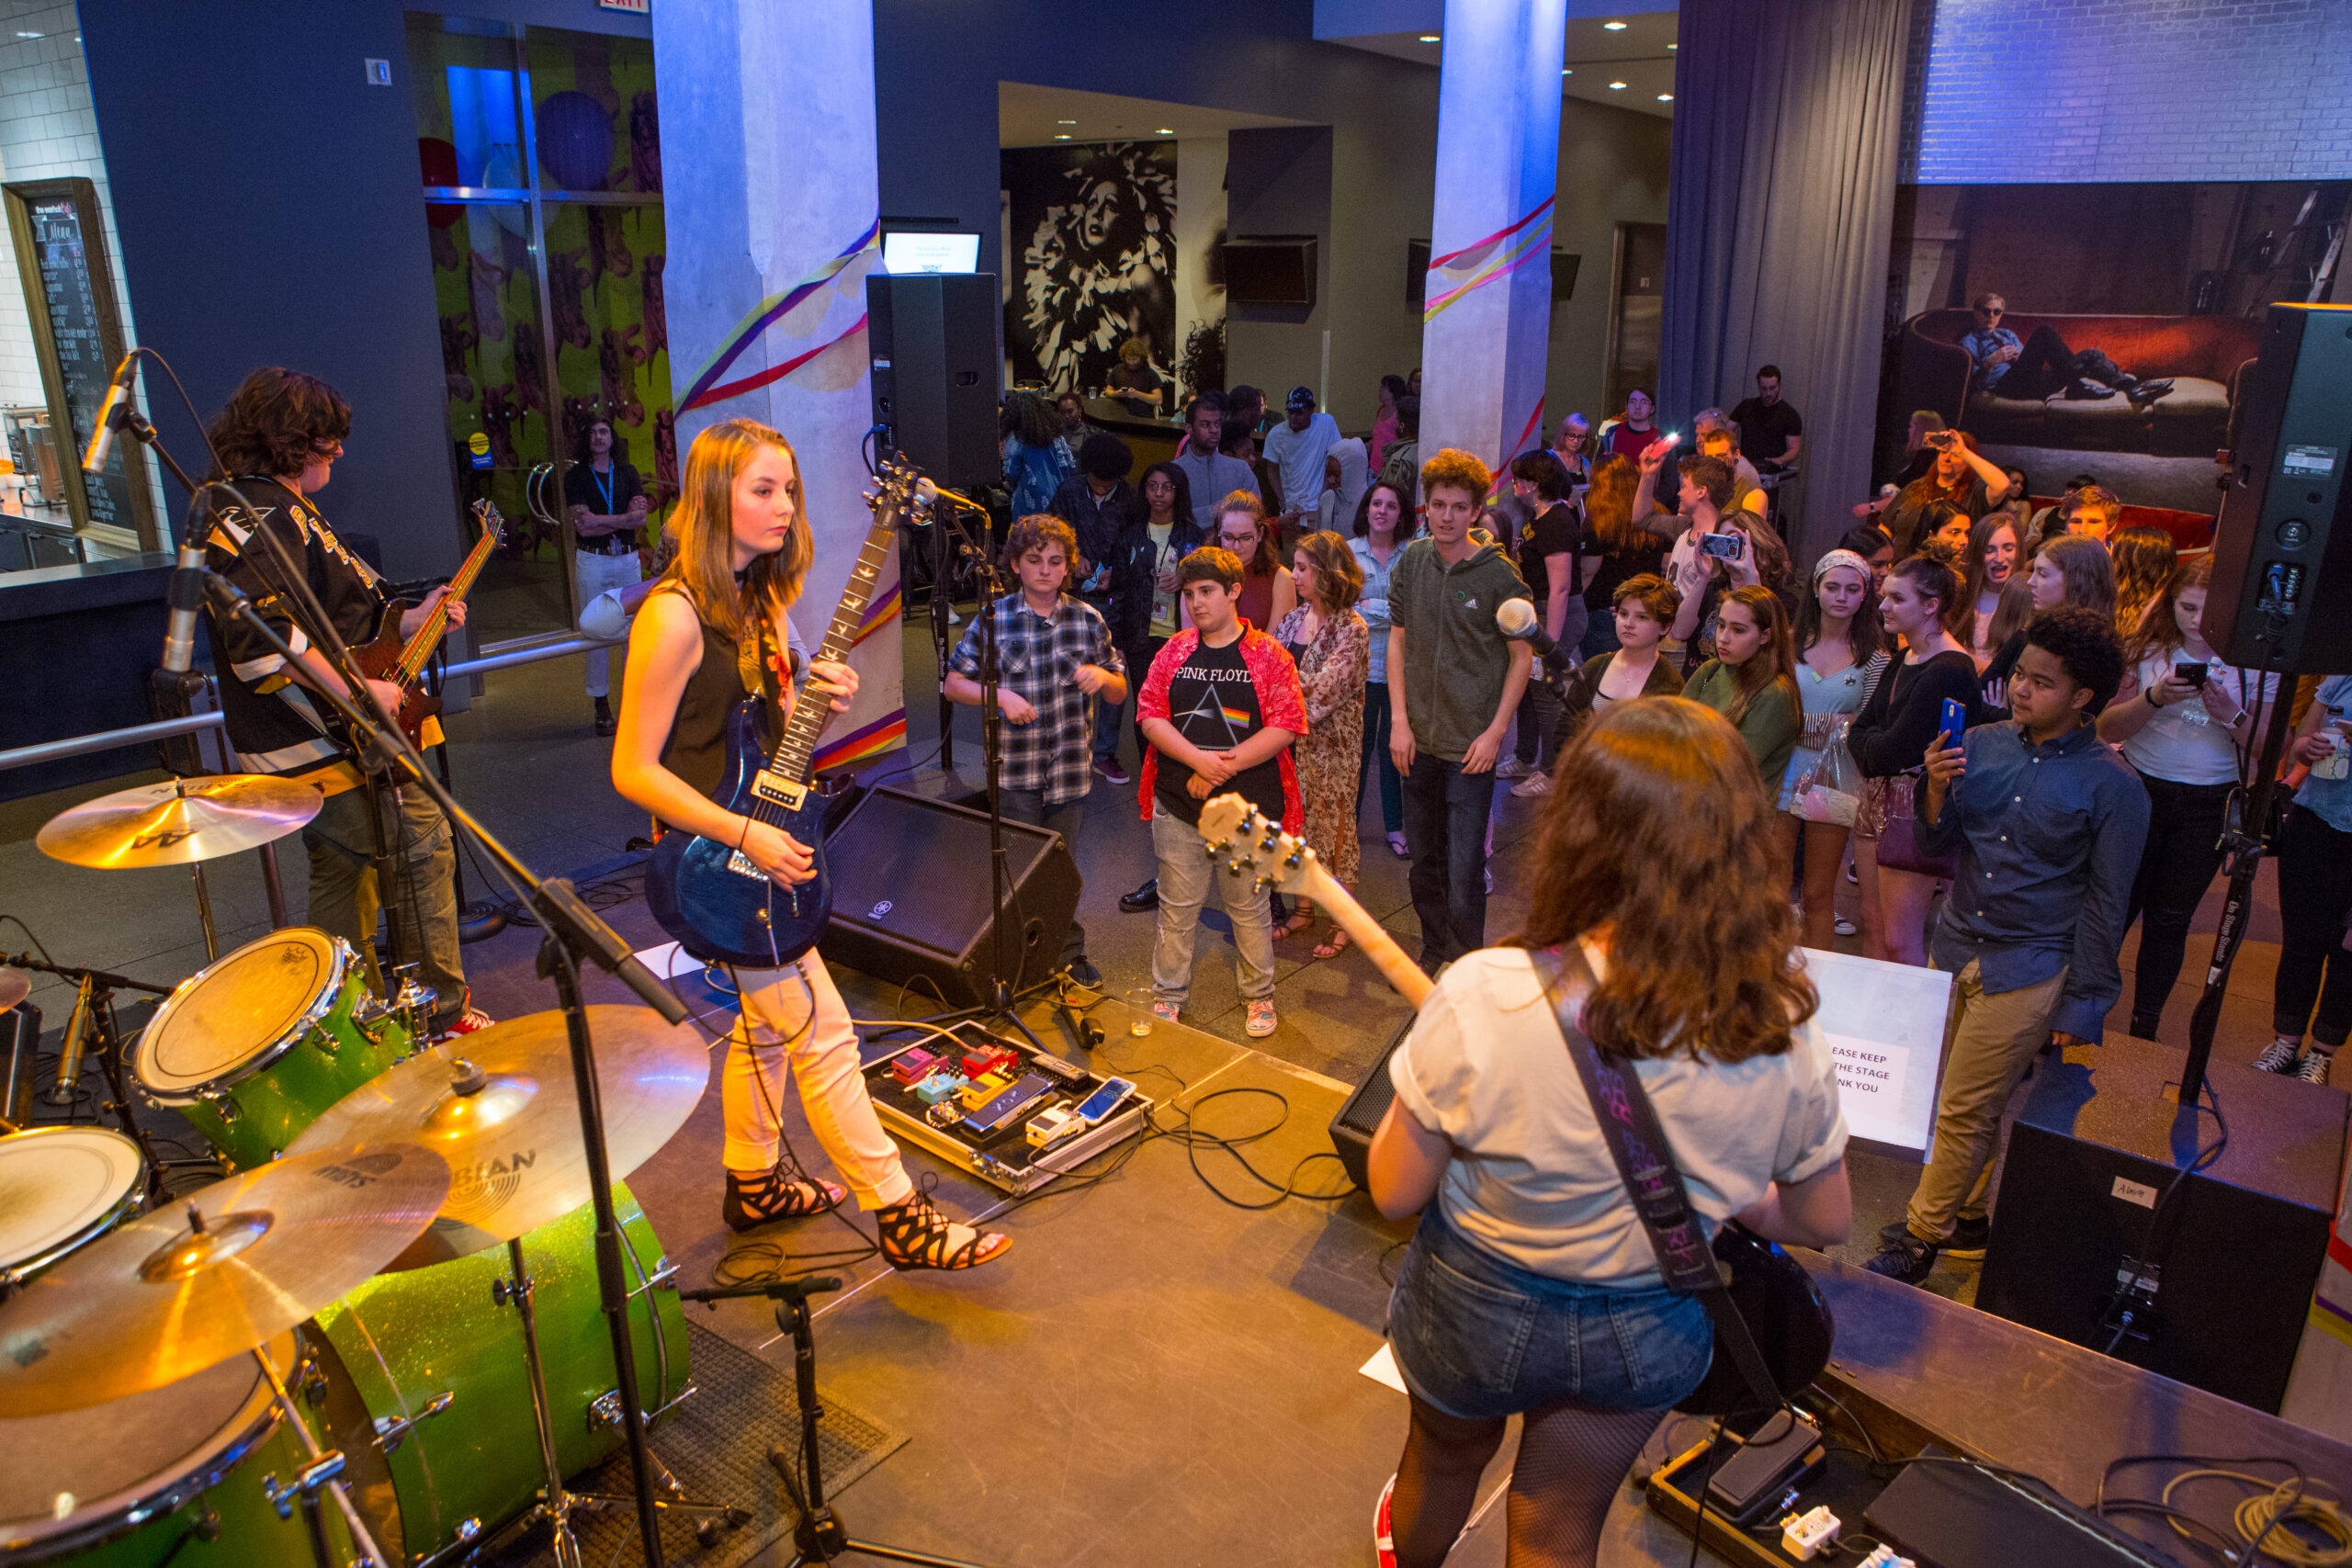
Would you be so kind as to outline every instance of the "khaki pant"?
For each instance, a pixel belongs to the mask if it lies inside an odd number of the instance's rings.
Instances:
[[[468,995],[459,951],[455,891],[455,852],[450,826],[424,790],[411,783],[397,793],[378,785],[386,832],[394,835],[394,859],[402,870],[396,895],[406,935],[406,950],[417,965],[420,983],[437,993],[433,1024],[445,1028],[464,1010]],[[377,970],[375,941],[383,906],[373,867],[374,829],[369,817],[367,790],[363,785],[328,796],[320,813],[302,830],[310,868],[308,923],[351,942],[366,966],[375,994],[388,1000],[392,994]]]
[[[1932,1156],[1907,1207],[1906,1224],[1913,1235],[1940,1243],[1949,1237],[1961,1215],[1983,1216],[1987,1204],[1990,1166],[2004,1110],[2019,1078],[2048,1037],[2050,1021],[2065,981],[2065,970],[2039,984],[1994,995],[1984,991],[1978,962],[1972,960],[1956,978],[1957,1005],[1947,1048],[1934,1133]]]

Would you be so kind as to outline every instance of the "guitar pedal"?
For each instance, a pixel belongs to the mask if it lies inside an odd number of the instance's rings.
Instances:
[[[918,1046],[910,1048],[890,1062],[888,1072],[901,1086],[911,1086],[921,1083],[931,1075],[939,1060],[935,1054]]]
[[[935,1072],[914,1088],[915,1098],[926,1106],[935,1107],[948,1100],[966,1086],[967,1080],[952,1070],[943,1069]]]
[[[1001,1072],[1017,1065],[1018,1058],[1011,1049],[989,1043],[966,1053],[961,1059],[962,1070],[968,1078],[978,1079],[986,1075]]]

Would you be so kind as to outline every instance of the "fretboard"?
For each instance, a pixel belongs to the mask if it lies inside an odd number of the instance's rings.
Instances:
[[[404,686],[414,682],[437,647],[447,626],[447,604],[465,600],[497,542],[497,529],[490,525],[496,513],[484,503],[476,507],[477,515],[485,526],[475,546],[450,581],[447,592],[405,646],[393,675],[394,682]]]
[[[885,508],[878,514],[859,552],[842,597],[814,658],[815,661],[844,662],[857,641],[865,616],[883,573],[894,536],[896,511]],[[818,739],[832,716],[828,702],[820,696],[796,701],[783,738],[771,758],[771,770],[795,784],[807,783]]]

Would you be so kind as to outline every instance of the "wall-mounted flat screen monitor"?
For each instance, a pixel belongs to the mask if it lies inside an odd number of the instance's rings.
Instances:
[[[1314,237],[1272,237],[1232,240],[1221,248],[1228,301],[1238,304],[1312,309],[1316,299],[1317,242]]]
[[[883,257],[886,270],[893,276],[953,273],[967,274],[977,272],[980,236],[974,232],[929,232],[886,231],[883,239]]]

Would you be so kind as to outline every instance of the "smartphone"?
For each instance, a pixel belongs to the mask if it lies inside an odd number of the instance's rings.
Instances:
[[[1134,1082],[1122,1077],[1114,1077],[1106,1078],[1102,1086],[1074,1109],[1074,1114],[1090,1125],[1097,1124],[1106,1118],[1135,1089]]]
[[[1966,705],[1955,699],[1946,699],[1942,705],[1940,721],[1943,745],[1957,745],[1965,732],[1967,713]]]
[[[1736,533],[1711,534],[1701,536],[1700,545],[1702,553],[1708,556],[1731,560],[1737,560],[1743,553],[1742,536]]]
[[[2209,666],[2207,661],[2176,661],[2174,668],[2176,677],[2194,686],[2201,689],[2207,682]]]

